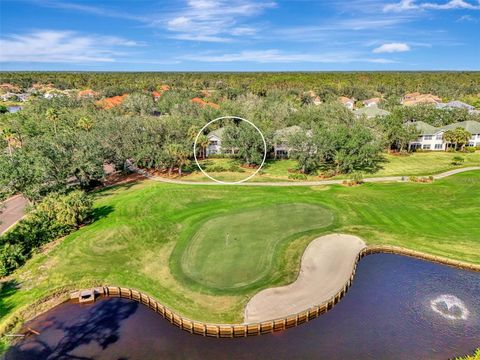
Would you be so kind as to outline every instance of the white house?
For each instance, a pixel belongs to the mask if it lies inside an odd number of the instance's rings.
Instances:
[[[447,103],[440,103],[436,104],[436,108],[441,109],[453,109],[451,108],[465,109],[469,111],[470,112],[476,109],[475,108],[475,107],[466,103],[459,101],[451,101]]]
[[[457,128],[463,128],[472,134],[472,137],[467,145],[470,146],[480,146],[480,122],[474,121],[468,121],[460,122],[437,128],[430,125],[422,121],[418,121],[413,123],[419,132],[419,137],[414,141],[410,142],[409,146],[409,150],[421,149],[425,150],[440,151],[446,150],[447,144],[444,140],[443,136],[446,131],[450,130],[454,130]]]
[[[292,149],[288,143],[289,137],[298,132],[302,129],[298,126],[292,126],[277,130],[274,134],[274,142],[273,146],[274,150],[274,158],[285,158],[289,157],[289,154]]]
[[[224,131],[224,128],[220,128],[211,132],[207,135],[207,138],[209,142],[206,151],[206,156],[221,154],[222,152],[222,145],[221,147],[222,139],[222,135]]]
[[[377,97],[378,98],[374,98],[368,99],[363,101],[363,103],[365,107],[369,107],[374,106],[374,107],[378,106],[382,99]]]

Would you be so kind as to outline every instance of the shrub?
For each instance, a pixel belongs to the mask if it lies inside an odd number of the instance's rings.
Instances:
[[[305,174],[299,173],[291,173],[288,175],[288,179],[297,180],[307,180],[307,176]]]
[[[354,172],[350,174],[350,180],[356,184],[360,184],[364,182],[363,181],[364,177],[362,172]]]
[[[24,254],[24,249],[22,245],[18,244],[8,244],[8,243],[0,248],[0,276],[4,276],[7,275],[20,266],[25,262],[26,258]]]
[[[82,191],[73,191],[65,195],[62,195],[54,193],[47,196],[39,203],[10,231],[0,237],[0,276],[7,275],[20,266],[30,257],[33,251],[44,244],[53,240],[59,237],[64,236],[76,229],[88,220],[92,211],[92,199]]]
[[[410,182],[423,183],[430,183],[434,181],[434,177],[432,176],[424,177],[410,176],[409,179]]]
[[[476,147],[472,146],[467,146],[469,147],[465,147],[465,152],[472,153],[473,153],[477,150]]]
[[[456,156],[452,158],[452,160],[451,164],[457,166],[463,164],[465,160],[463,157],[459,156]]]

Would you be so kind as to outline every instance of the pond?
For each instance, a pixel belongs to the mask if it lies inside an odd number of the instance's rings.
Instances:
[[[254,337],[230,339],[208,338],[183,332],[146,307],[131,300],[116,298],[103,298],[91,305],[80,305],[70,302],[62,304],[25,325],[40,332],[39,336],[31,335],[10,349],[5,359],[46,359],[69,358],[96,359],[250,359],[258,358],[275,359],[445,359],[470,353],[480,345],[480,274],[392,254],[369,255],[361,260],[352,288],[342,300],[331,311],[308,323],[285,331]]]
[[[21,110],[22,108],[22,106],[8,106],[7,108],[9,113],[15,113]]]

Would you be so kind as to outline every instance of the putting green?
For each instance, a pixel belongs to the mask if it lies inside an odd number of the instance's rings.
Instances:
[[[327,209],[317,205],[298,203],[291,203],[250,209],[246,209],[229,214],[214,217],[204,222],[192,236],[181,257],[181,270],[189,278],[204,287],[219,290],[231,290],[250,286],[271,275],[272,267],[278,246],[287,239],[291,240],[313,230],[320,230],[333,223],[333,214]]]

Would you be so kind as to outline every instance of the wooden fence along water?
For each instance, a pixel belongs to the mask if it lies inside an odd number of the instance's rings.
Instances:
[[[355,276],[357,265],[360,259],[369,254],[384,253],[390,253],[413,257],[459,268],[475,271],[480,271],[480,265],[466,263],[437,256],[425,254],[420,252],[393,246],[372,245],[365,248],[358,254],[352,270],[351,276],[341,289],[330,299],[326,302],[308,309],[299,313],[290,315],[283,318],[258,323],[238,324],[213,324],[196,321],[183,317],[146,294],[133,289],[111,286],[107,286],[94,289],[94,294],[102,296],[127,298],[143,304],[162,316],[172,324],[185,331],[194,334],[213,337],[226,338],[254,336],[280,331],[303,324],[325,313],[334,307],[347,292],[351,285]],[[77,299],[82,292],[76,292],[71,294],[71,299]]]

